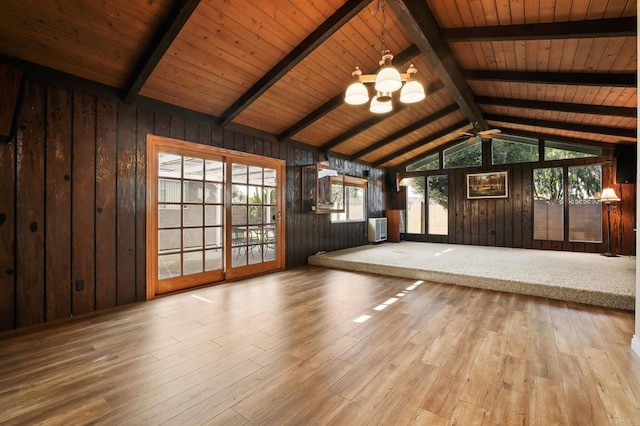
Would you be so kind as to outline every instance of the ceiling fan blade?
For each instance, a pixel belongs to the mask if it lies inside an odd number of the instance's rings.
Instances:
[[[497,129],[490,129],[486,130],[478,132],[478,134],[483,136],[488,135],[493,135],[501,133],[501,130]]]

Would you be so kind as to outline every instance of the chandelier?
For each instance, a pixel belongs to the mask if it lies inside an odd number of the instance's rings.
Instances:
[[[365,83],[374,83],[375,94],[370,103],[370,111],[374,113],[387,113],[393,109],[392,98],[393,93],[400,90],[400,102],[408,104],[418,102],[425,98],[424,88],[421,83],[413,79],[417,71],[414,65],[410,65],[406,73],[400,73],[392,64],[393,54],[386,48],[385,39],[385,28],[386,18],[384,0],[378,0],[377,7],[372,13],[382,10],[382,30],[381,34],[382,58],[379,62],[381,69],[377,74],[364,74],[357,66],[352,73],[353,81],[348,87],[345,93],[345,103],[352,105],[361,105],[369,102],[369,93]]]

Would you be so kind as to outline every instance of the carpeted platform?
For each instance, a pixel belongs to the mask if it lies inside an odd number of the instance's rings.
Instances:
[[[310,264],[342,269],[367,272],[524,294],[627,310],[635,310],[636,259],[625,256],[610,258],[595,254],[519,249],[411,242],[385,243],[377,245],[369,245],[309,256]]]

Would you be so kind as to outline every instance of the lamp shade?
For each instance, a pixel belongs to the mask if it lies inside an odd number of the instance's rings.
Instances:
[[[425,94],[423,86],[419,82],[414,80],[410,80],[403,86],[400,95],[400,101],[408,104],[418,102],[425,98]]]
[[[378,72],[376,77],[375,84],[375,90],[379,92],[393,92],[399,90],[402,86],[402,82],[400,73],[392,66],[384,67]]]
[[[364,104],[369,101],[369,95],[367,89],[363,83],[357,81],[350,84],[347,89],[345,95],[345,103],[352,105],[360,105]]]
[[[391,99],[384,101],[380,101],[377,96],[374,96],[371,102],[370,107],[370,111],[374,113],[379,114],[390,112],[392,109],[392,104]]]
[[[615,192],[614,189],[609,187],[610,188],[607,188],[603,189],[602,194],[601,192],[600,202],[608,203],[616,201],[620,201],[620,199]]]

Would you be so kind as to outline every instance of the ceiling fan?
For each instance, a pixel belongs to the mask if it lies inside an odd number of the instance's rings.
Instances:
[[[496,135],[500,135],[501,131],[502,130],[496,129],[480,130],[478,126],[478,122],[474,122],[470,123],[472,127],[461,134],[461,136],[456,139],[463,140],[467,139],[467,144],[472,144],[477,142],[485,138],[489,138],[500,137]]]

